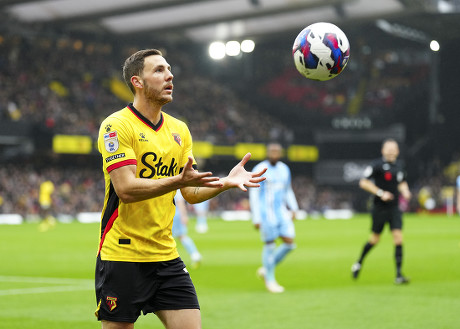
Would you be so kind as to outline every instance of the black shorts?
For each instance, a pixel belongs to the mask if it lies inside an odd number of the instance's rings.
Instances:
[[[200,309],[195,288],[182,260],[178,258],[169,261],[144,263],[140,262],[129,262],[103,261],[97,257],[95,280],[97,305],[96,315],[99,320],[134,323],[141,313],[145,314],[161,310]]]
[[[379,234],[382,232],[385,225],[388,222],[391,230],[396,229],[402,229],[402,213],[398,206],[384,206],[374,205],[372,212],[372,232]]]

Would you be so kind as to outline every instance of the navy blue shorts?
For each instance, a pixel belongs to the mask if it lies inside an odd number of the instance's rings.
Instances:
[[[372,212],[372,232],[379,234],[382,232],[386,223],[390,223],[389,224],[391,230],[396,229],[402,229],[402,213],[398,206],[382,206],[374,205]]]
[[[180,258],[162,262],[128,262],[104,261],[97,257],[95,281],[97,305],[96,316],[100,320],[135,323],[141,312],[145,314],[163,310],[194,309],[200,309],[195,288],[183,262]]]

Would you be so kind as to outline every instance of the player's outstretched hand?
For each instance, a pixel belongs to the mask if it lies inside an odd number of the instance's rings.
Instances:
[[[223,187],[223,183],[219,179],[219,177],[212,176],[212,172],[200,172],[192,167],[193,163],[193,158],[189,156],[188,161],[185,166],[181,174],[182,176],[182,182],[185,186],[202,187],[210,187],[219,188]]]
[[[226,182],[229,187],[238,187],[243,191],[247,191],[247,187],[260,187],[259,183],[265,180],[266,178],[261,176],[268,170],[265,168],[259,172],[255,173],[246,171],[244,166],[249,160],[252,154],[247,153],[237,165],[231,170],[229,174],[226,178]]]

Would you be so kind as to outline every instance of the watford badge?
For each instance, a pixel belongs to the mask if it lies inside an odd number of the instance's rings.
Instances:
[[[176,143],[180,146],[181,146],[181,139],[180,135],[176,133],[172,133],[173,138]]]
[[[110,311],[113,311],[117,306],[117,298],[115,297],[111,297],[107,296],[106,300],[106,304],[108,305]]]

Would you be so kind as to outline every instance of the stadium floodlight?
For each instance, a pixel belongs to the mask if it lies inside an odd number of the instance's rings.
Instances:
[[[212,42],[209,47],[209,54],[211,58],[215,60],[219,60],[224,58],[226,53],[226,47],[224,43],[222,42]]]
[[[391,23],[383,19],[377,19],[376,22],[376,26],[385,32],[394,36],[418,42],[424,44],[426,44],[429,39],[427,35],[423,32],[417,29],[411,27],[396,23]]]
[[[241,47],[239,42],[237,41],[228,41],[225,46],[226,54],[229,56],[237,56],[239,55],[241,51]]]
[[[438,41],[436,40],[432,40],[430,43],[430,49],[435,52],[439,51],[440,49],[440,45]]]
[[[243,40],[241,44],[241,51],[247,53],[249,53],[253,51],[255,47],[255,44],[253,40],[246,39],[248,40]]]

